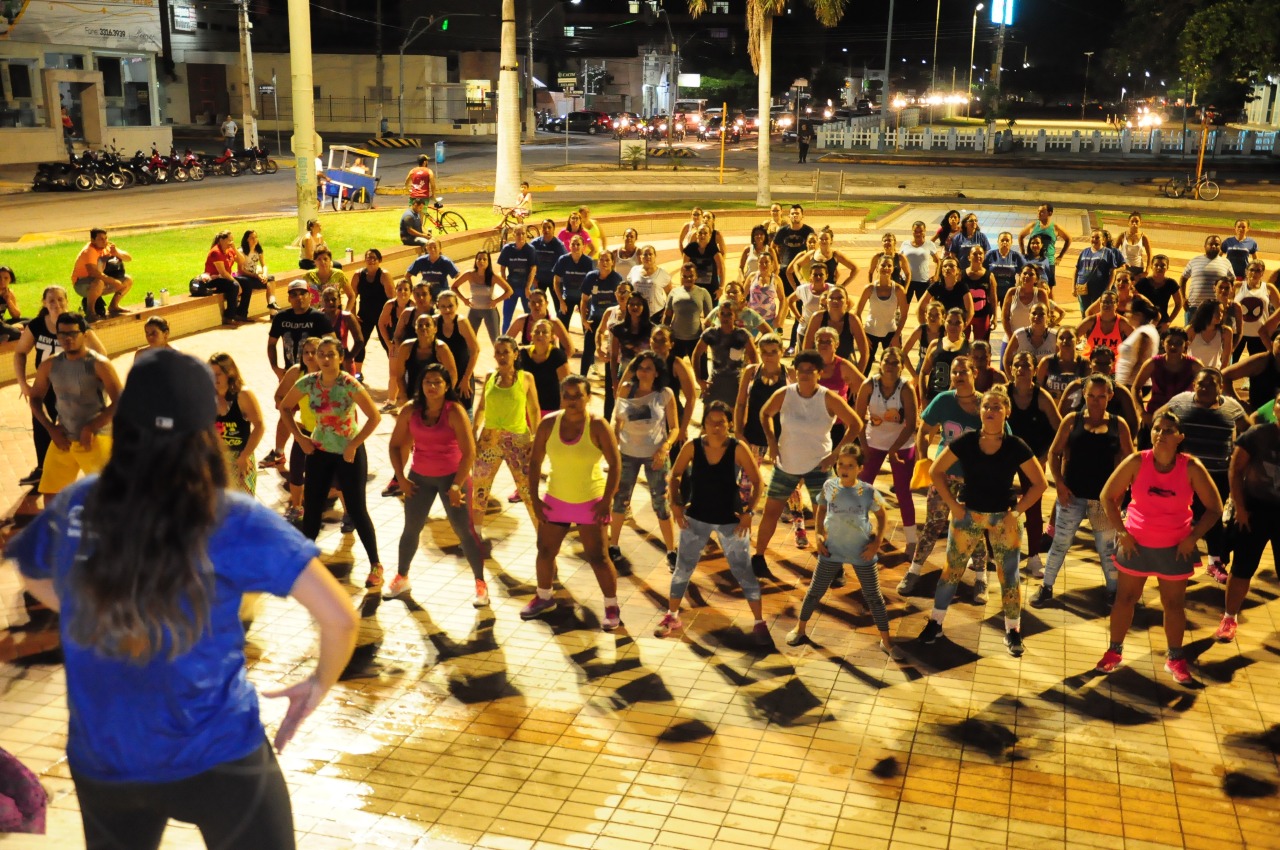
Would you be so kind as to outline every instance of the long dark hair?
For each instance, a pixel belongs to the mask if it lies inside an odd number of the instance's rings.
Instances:
[[[241,240],[241,252],[247,255],[251,251],[249,240],[249,236],[256,231],[251,229],[245,231]],[[256,254],[263,255],[264,251],[260,240],[252,249]]]
[[[473,270],[478,270],[478,260],[481,255],[485,256],[487,261],[484,276],[484,285],[491,287],[493,284],[493,261],[491,253],[488,251],[482,250],[477,252],[473,261]]]
[[[644,349],[635,355],[626,366],[622,375],[622,382],[631,381],[632,393],[637,390],[639,385],[635,375],[636,371],[646,359],[654,364],[655,371],[653,382],[653,392],[658,393],[667,388],[668,382],[668,371],[665,361],[650,349]]]
[[[953,214],[960,218],[959,210],[953,209],[946,212],[941,219],[940,225],[934,237],[934,241],[939,241],[944,249],[951,236],[962,231],[962,221],[954,231],[950,226],[949,219]]]
[[[433,362],[424,367],[414,391],[413,403],[414,409],[420,418],[425,420],[427,412],[425,393],[422,386],[424,378],[430,374],[438,374],[444,381],[446,389],[444,395],[445,402],[459,402],[452,380],[446,368],[438,362]]]
[[[83,540],[92,548],[87,557],[77,560],[70,573],[71,591],[78,604],[68,626],[71,639],[108,657],[144,665],[165,649],[171,659],[189,651],[209,625],[210,605],[214,592],[214,575],[205,548],[222,511],[222,494],[228,484],[222,441],[212,428],[189,433],[167,434],[140,430],[124,421],[115,422],[112,456],[85,502]]]

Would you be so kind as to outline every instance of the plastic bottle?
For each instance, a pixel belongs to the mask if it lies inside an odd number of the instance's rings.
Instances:
[[[162,288],[160,291],[160,304],[164,306],[169,304],[169,292],[167,288]]]

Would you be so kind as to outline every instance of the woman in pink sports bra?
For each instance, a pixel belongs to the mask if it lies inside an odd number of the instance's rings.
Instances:
[[[1168,651],[1165,668],[1180,685],[1194,683],[1183,653],[1185,585],[1195,570],[1197,543],[1220,518],[1223,508],[1221,497],[1201,461],[1179,450],[1184,437],[1178,417],[1166,409],[1157,413],[1150,432],[1154,448],[1130,455],[1108,479],[1099,497],[1108,519],[1117,530],[1115,562],[1118,572],[1117,598],[1110,615],[1110,645],[1095,668],[1100,672],[1111,673],[1122,663],[1123,641],[1132,622],[1134,609],[1149,576],[1158,579]],[[1199,522],[1192,526],[1192,497],[1198,497],[1206,509]],[[1132,494],[1125,519],[1121,517],[1120,502],[1127,490]]]

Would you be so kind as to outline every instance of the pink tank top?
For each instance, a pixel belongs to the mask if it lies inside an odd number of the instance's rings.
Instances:
[[[454,406],[454,402],[446,402],[441,414],[435,425],[427,425],[415,408],[411,414],[410,431],[414,446],[410,469],[417,474],[429,477],[439,477],[456,473],[462,456],[461,449],[449,420],[449,411]]]
[[[1173,469],[1164,474],[1156,469],[1152,449],[1140,452],[1141,460],[1140,469],[1131,486],[1132,498],[1127,513],[1125,528],[1145,548],[1164,548],[1175,546],[1186,537],[1191,527],[1193,490],[1188,475],[1188,454],[1178,453]]]
[[[843,399],[847,399],[848,396],[849,386],[844,378],[842,368],[839,367],[838,361],[833,361],[833,373],[829,376],[825,375],[819,379],[820,386],[830,390]]]

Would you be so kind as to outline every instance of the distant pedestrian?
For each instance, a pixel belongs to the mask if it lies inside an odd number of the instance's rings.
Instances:
[[[221,134],[223,138],[225,148],[230,149],[234,149],[236,136],[239,130],[238,126],[229,113],[226,119],[221,126]]]
[[[809,149],[814,139],[814,133],[811,125],[806,122],[802,122],[798,130],[797,139],[799,154],[798,163],[806,163]]]

